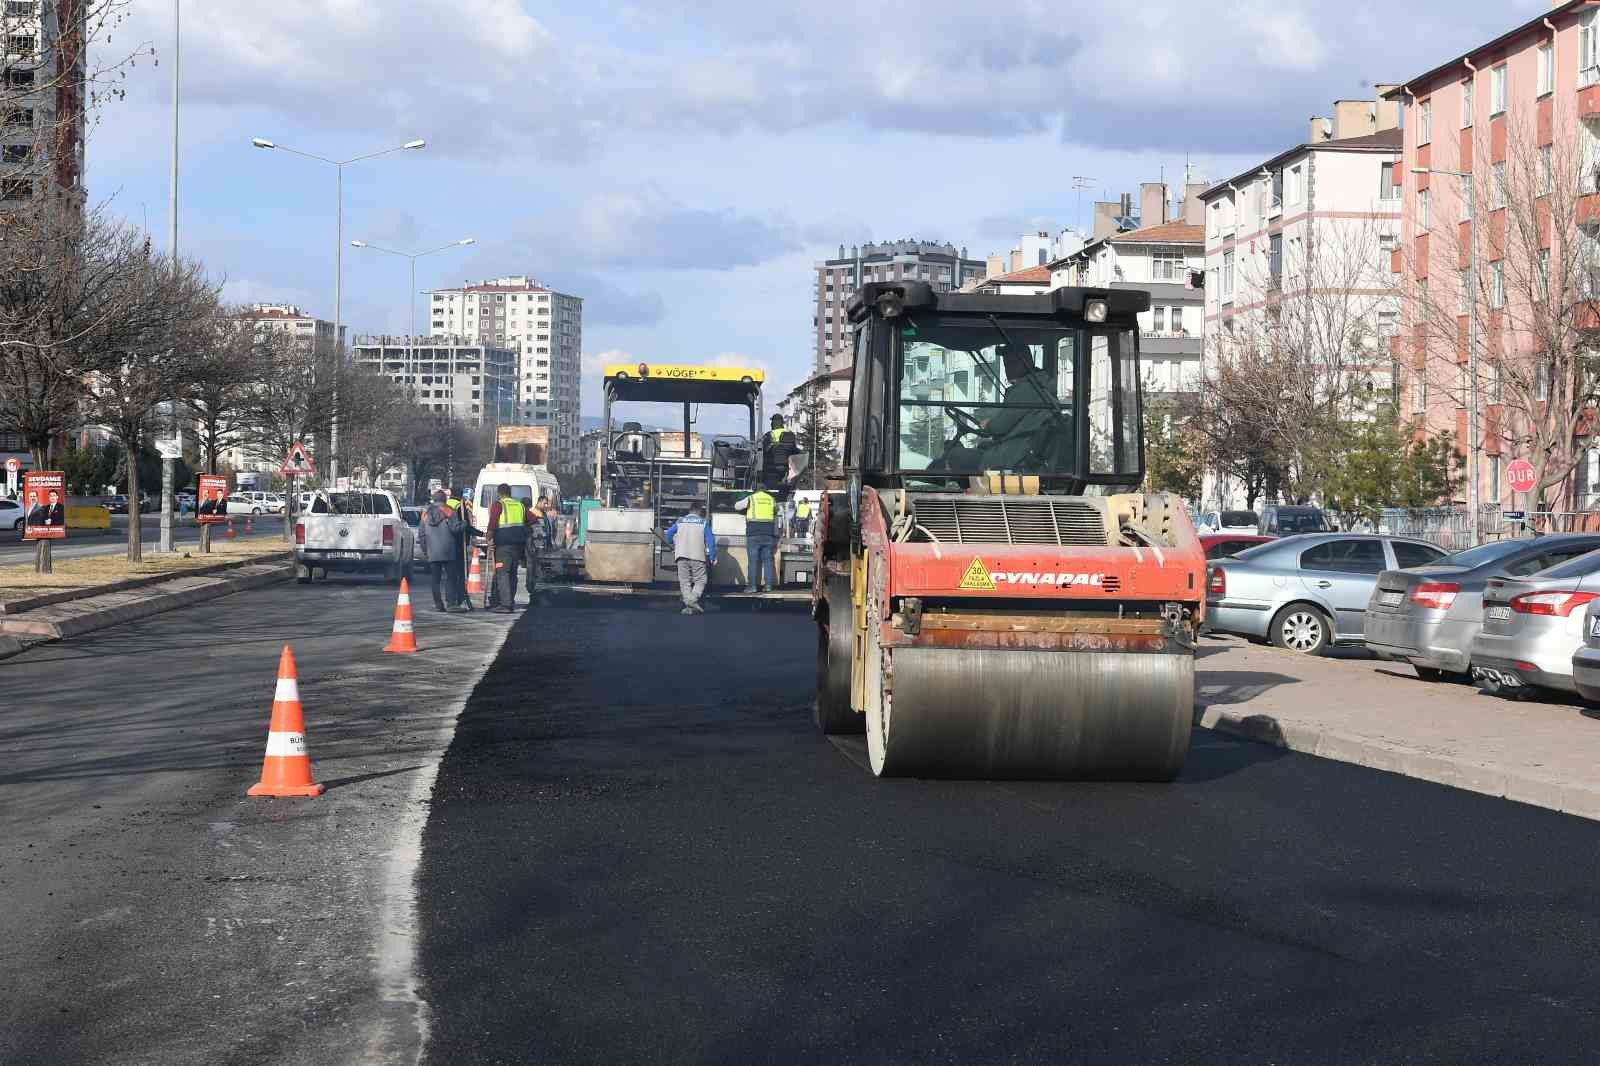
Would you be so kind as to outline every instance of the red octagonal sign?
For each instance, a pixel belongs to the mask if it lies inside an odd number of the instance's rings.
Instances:
[[[1507,486],[1513,491],[1525,493],[1533,490],[1536,482],[1536,472],[1531,463],[1524,459],[1516,459],[1509,464],[1506,471]]]

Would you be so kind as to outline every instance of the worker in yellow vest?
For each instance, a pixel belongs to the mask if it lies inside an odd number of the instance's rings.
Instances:
[[[777,507],[776,498],[764,489],[758,489],[734,504],[736,510],[746,513],[746,541],[748,564],[746,592],[769,591],[777,586],[774,557]]]
[[[811,506],[808,499],[801,497],[795,500],[790,530],[791,536],[797,539],[803,539],[807,536],[811,514]]]
[[[493,609],[503,613],[514,611],[518,564],[526,555],[529,533],[529,508],[523,500],[512,495],[509,484],[499,484],[498,498],[490,510],[487,531],[494,547]]]
[[[771,428],[762,440],[763,458],[762,484],[769,489],[781,489],[788,475],[788,460],[800,451],[795,431],[786,427],[783,416],[776,414],[771,417]]]

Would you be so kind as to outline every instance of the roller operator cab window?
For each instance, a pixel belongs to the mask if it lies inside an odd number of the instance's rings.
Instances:
[[[994,322],[984,318],[914,318],[900,326],[901,348],[898,369],[898,467],[908,477],[927,471],[929,481],[1004,471],[1063,477],[1137,475],[1139,468],[1139,383],[1136,346],[1131,330],[1090,330]],[[1088,395],[1076,397],[1079,368],[1088,363]],[[1087,418],[1087,463],[1080,462],[1080,418]]]

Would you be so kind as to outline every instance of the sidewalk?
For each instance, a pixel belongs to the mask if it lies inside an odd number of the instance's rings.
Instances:
[[[1380,661],[1360,651],[1338,650],[1330,657],[1310,658],[1228,637],[1203,638],[1197,668],[1197,725],[1294,750],[1600,820],[1600,710],[1589,710],[1578,701],[1520,702],[1484,695],[1468,685],[1422,683],[1408,665]]]

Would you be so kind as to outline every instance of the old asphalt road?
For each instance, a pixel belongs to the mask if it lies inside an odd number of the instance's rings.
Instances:
[[[858,764],[865,751],[820,740],[810,724],[814,637],[803,613],[728,611],[694,619],[636,606],[565,609],[519,624],[468,705],[442,766],[426,831],[421,885],[423,992],[432,1010],[431,1062],[1014,1063],[1592,1061],[1600,1020],[1592,976],[1600,944],[1593,897],[1600,878],[1600,825],[1528,807],[1199,732],[1184,777],[1173,786],[876,781]]]
[[[416,616],[419,655],[385,655],[396,591],[372,579],[341,578],[315,586],[278,585],[25,652],[0,667],[0,1064],[396,1063],[410,1061],[420,1044],[410,884],[432,776],[457,710],[509,628],[499,615],[436,616],[419,588]],[[247,799],[244,791],[260,777],[279,652],[288,641],[297,655],[313,770],[329,791],[316,800]]]

